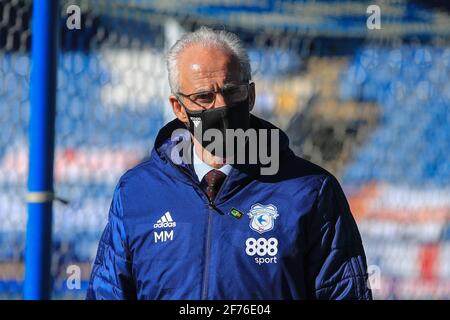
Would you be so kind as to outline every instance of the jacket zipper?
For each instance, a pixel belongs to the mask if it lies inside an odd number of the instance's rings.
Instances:
[[[208,220],[206,236],[205,260],[204,267],[203,277],[202,281],[202,285],[201,300],[206,300],[208,292],[209,278],[209,268],[210,261],[211,239],[211,235],[212,215],[212,211],[211,204],[208,204],[209,207],[208,212]]]
[[[211,239],[212,213],[212,211],[215,206],[215,202],[208,199],[208,219],[206,237],[205,260],[202,284],[201,300],[206,300],[208,292],[209,278],[209,265],[210,261]],[[198,187],[196,181],[192,177],[182,170],[178,168],[171,161],[167,161],[175,168],[180,171],[185,175],[193,182],[194,182],[193,186],[201,190],[203,194],[207,195],[202,189]],[[221,192],[225,183],[225,180],[220,187],[216,195],[216,199]]]
[[[211,233],[212,217],[213,209],[215,205],[214,201],[209,201],[208,206],[209,210],[208,211],[208,216],[207,235],[206,233],[207,238],[205,254],[205,263],[202,283],[203,283],[202,287],[202,291],[201,300],[207,300],[209,281],[209,271],[211,244]],[[225,183],[225,180],[220,187],[216,195],[215,200],[221,192]]]

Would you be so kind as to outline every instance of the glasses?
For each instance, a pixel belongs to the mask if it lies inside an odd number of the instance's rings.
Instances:
[[[249,94],[249,86],[251,83],[245,84],[227,84],[215,91],[204,91],[190,94],[186,94],[179,92],[176,94],[183,97],[190,101],[194,104],[202,108],[209,108],[213,106],[215,102],[217,93],[220,93],[226,102],[231,104],[241,102],[247,99]]]

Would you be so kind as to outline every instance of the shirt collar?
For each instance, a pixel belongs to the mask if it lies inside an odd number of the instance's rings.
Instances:
[[[193,164],[194,170],[200,182],[203,178],[210,171],[215,169],[207,164],[202,161],[197,155],[194,149],[193,151]],[[216,169],[222,172],[226,175],[228,175],[232,168],[233,167],[229,164],[225,164],[225,165],[218,169]]]

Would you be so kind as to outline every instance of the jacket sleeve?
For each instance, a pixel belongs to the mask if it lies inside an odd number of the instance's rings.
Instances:
[[[346,198],[337,180],[329,175],[323,182],[318,195],[317,204],[317,210],[311,218],[308,230],[308,248],[306,259],[307,280],[309,289],[309,298],[335,300],[347,299],[358,300],[372,300],[372,294],[368,285],[367,264],[361,238],[355,221],[352,215]]]
[[[92,270],[86,298],[88,300],[110,300],[135,299],[136,295],[131,273],[131,260],[129,252],[127,248],[126,234],[123,222],[123,216],[120,190],[120,183],[115,190],[111,206],[109,212],[108,222],[101,237]]]

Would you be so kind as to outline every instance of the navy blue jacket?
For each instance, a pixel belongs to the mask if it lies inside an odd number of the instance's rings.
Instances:
[[[173,163],[173,152],[178,140],[170,138],[175,129],[185,127],[177,119],[166,125],[158,134],[150,160],[143,162],[123,175],[115,190],[106,227],[101,237],[88,288],[87,299],[371,299],[371,291],[367,286],[366,259],[359,232],[339,183],[331,174],[319,167],[294,155],[288,146],[288,139],[284,132],[280,133],[280,166],[277,175],[265,176],[260,174],[260,164],[234,165],[213,203],[209,203],[208,198],[200,186],[191,165]],[[252,115],[251,123],[253,128],[276,128],[267,122]]]

